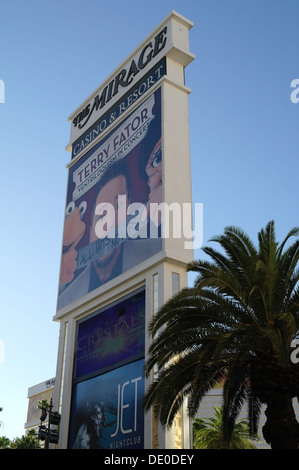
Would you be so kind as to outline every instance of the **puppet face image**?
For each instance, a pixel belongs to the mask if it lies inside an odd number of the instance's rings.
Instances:
[[[76,245],[82,237],[84,233],[85,229],[85,224],[81,219],[86,209],[86,203],[81,203],[79,207],[75,207],[73,200],[67,207],[66,212],[66,217],[64,231],[63,245],[66,247],[72,245]]]
[[[73,279],[77,264],[76,262],[77,254],[75,247],[83,236],[84,234],[86,225],[81,219],[86,209],[87,205],[85,201],[82,202],[79,207],[75,207],[75,203],[73,201],[67,206],[63,240],[63,253],[60,274],[60,284],[65,284],[71,282]]]
[[[161,185],[162,181],[162,142],[161,137],[153,149],[151,153],[148,161],[146,167],[146,172],[148,179],[148,183],[151,190]]]

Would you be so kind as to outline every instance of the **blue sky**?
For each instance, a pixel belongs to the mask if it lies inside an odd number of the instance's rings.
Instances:
[[[66,165],[71,157],[65,150],[70,130],[67,118],[82,102],[173,9],[195,23],[190,34],[190,49],[197,57],[186,70],[186,83],[192,90],[190,97],[190,135],[193,202],[204,203],[204,244],[228,225],[240,225],[255,241],[257,232],[270,220],[275,219],[278,238],[282,239],[289,229],[298,224],[298,192],[299,105],[291,102],[291,81],[299,78],[298,46],[299,40],[299,0],[153,0],[147,3],[134,0],[109,2],[98,0],[52,0],[0,0],[0,79],[5,83],[5,103],[0,103],[0,185],[2,197],[1,252],[1,292],[0,341],[4,348],[4,357],[0,363],[0,404],[4,409],[0,416],[3,423],[0,434],[11,438],[23,435],[28,405],[27,388],[55,376],[59,325],[52,320],[55,313],[67,177]],[[201,251],[196,249],[195,258],[202,256]]]

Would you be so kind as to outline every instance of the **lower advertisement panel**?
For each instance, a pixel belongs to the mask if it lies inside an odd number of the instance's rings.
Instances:
[[[144,394],[144,381],[143,377],[144,359],[142,359],[79,383],[75,385],[73,389],[68,448],[89,449],[144,449],[144,414],[142,406],[142,401]]]

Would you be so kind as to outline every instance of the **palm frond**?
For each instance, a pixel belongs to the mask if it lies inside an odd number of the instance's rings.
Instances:
[[[226,444],[232,439],[234,427],[242,406],[247,402],[250,435],[255,436],[262,403],[274,393],[278,394],[287,388],[292,396],[299,396],[299,377],[293,380],[291,375],[296,373],[294,367],[290,367],[290,349],[292,339],[299,336],[299,240],[291,241],[291,237],[299,237],[299,228],[291,229],[280,245],[276,239],[274,220],[258,233],[256,247],[244,231],[232,226],[226,227],[222,235],[212,238],[211,242],[218,244],[219,250],[211,247],[203,247],[204,253],[210,257],[208,261],[195,260],[187,265],[187,271],[197,274],[193,287],[183,289],[164,304],[150,322],[149,329],[152,340],[145,365],[146,378],[153,374],[154,379],[144,397],[144,406],[147,411],[152,407],[155,415],[163,426],[170,426],[185,399],[188,398],[189,415],[194,417],[203,397],[223,379],[223,428]]]

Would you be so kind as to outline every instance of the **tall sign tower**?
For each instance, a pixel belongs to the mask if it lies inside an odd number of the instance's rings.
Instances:
[[[189,448],[189,425],[183,407],[171,431],[162,430],[150,412],[145,414],[141,403],[150,380],[144,378],[143,369],[151,339],[148,334],[148,325],[156,311],[176,292],[187,285],[186,264],[193,258],[192,241],[192,219],[188,105],[189,88],[185,84],[185,68],[195,57],[189,50],[189,31],[193,23],[172,11],[158,26],[125,60],[69,117],[71,129],[68,150],[72,153],[68,168],[68,181],[57,309],[54,320],[60,322],[60,330],[54,406],[61,414],[59,448],[141,449],[168,448]]]

